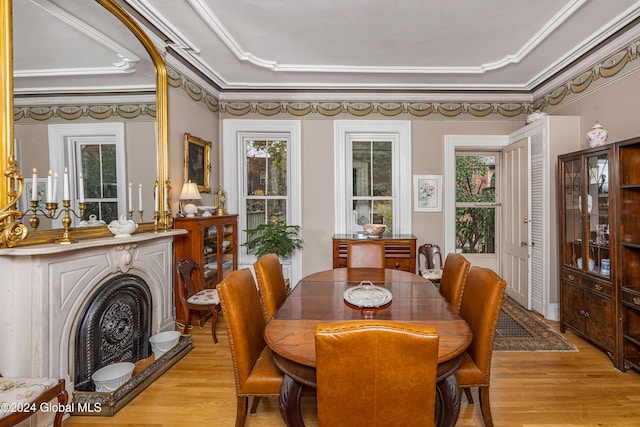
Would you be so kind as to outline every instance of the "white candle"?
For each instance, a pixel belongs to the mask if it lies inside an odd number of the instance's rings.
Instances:
[[[79,194],[79,201],[80,203],[84,203],[85,202],[84,193],[84,189],[83,176],[81,172],[79,174],[79,186],[78,190]]]
[[[158,190],[158,184],[156,180],[154,188],[154,210],[156,213],[159,209]]]
[[[63,200],[70,200],[69,193],[69,185],[68,170],[65,166],[63,177]]]
[[[138,195],[139,211],[142,211],[142,185],[140,182],[138,189]]]
[[[129,211],[133,211],[132,198],[132,182],[129,182],[128,187],[128,203]]]
[[[164,201],[163,206],[164,204],[164,210],[167,211],[168,211],[168,187],[166,186],[164,186]]]
[[[54,173],[53,187],[52,192],[52,202],[55,203],[57,202],[57,187],[58,177],[57,173]]]
[[[47,181],[47,188],[46,199],[46,203],[48,203],[52,202],[52,189],[53,191],[52,182],[51,170],[49,170]]]
[[[33,168],[32,183],[32,196],[31,200],[33,201],[37,201],[38,200],[37,177],[37,172],[36,168]]]

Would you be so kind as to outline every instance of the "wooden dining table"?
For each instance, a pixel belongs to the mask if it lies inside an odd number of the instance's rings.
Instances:
[[[275,362],[284,374],[279,399],[281,413],[287,426],[304,427],[300,405],[303,390],[308,387],[316,389],[315,331],[318,324],[364,319],[397,321],[419,325],[436,327],[439,335],[436,418],[438,426],[455,426],[460,410],[460,390],[454,374],[461,361],[464,352],[471,342],[472,332],[467,324],[441,296],[434,285],[418,275],[400,270],[359,268],[355,269],[340,268],[311,274],[303,278],[291,292],[282,306],[267,324],[264,334],[267,345],[272,349]],[[343,295],[347,288],[358,285],[365,280],[390,290],[392,296],[391,302],[379,308],[359,308],[346,302]]]

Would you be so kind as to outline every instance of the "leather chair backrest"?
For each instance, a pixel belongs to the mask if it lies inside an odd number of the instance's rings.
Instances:
[[[464,290],[471,263],[465,257],[459,254],[449,253],[446,259],[439,289],[440,293],[451,305],[457,314],[460,310]]]
[[[487,385],[490,379],[490,368],[496,328],[506,286],[506,282],[491,270],[483,267],[473,266],[470,270],[464,290],[460,312],[460,316],[467,322],[471,329],[473,334],[472,342],[467,349],[467,353],[485,376]]]
[[[430,269],[443,268],[443,259],[441,250],[439,246],[435,244],[427,243],[422,245],[418,248],[419,268],[420,272]],[[424,267],[420,265],[421,257],[424,257]]]
[[[281,266],[278,256],[274,254],[266,254],[254,263],[254,269],[256,274],[261,302],[263,315],[267,322],[285,301],[287,296],[286,285]]]
[[[263,337],[265,322],[262,313],[259,295],[253,276],[250,270],[246,268],[232,272],[218,284],[217,288],[221,303],[221,310],[224,316],[232,355],[237,391],[240,391],[266,344]]]
[[[385,249],[384,242],[378,241],[371,241],[366,240],[362,241],[350,241],[347,245],[347,268],[385,268]]]
[[[350,426],[432,426],[434,422],[436,389],[436,379],[439,337],[435,328],[385,321],[351,321],[317,326],[315,337],[318,421],[319,427]]]

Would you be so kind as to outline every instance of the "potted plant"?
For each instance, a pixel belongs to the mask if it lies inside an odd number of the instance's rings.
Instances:
[[[292,225],[287,225],[285,221],[272,218],[268,223],[258,225],[255,229],[245,230],[247,234],[247,241],[242,245],[247,247],[248,251],[255,254],[258,258],[264,255],[271,253],[277,254],[281,258],[286,259],[293,251],[302,247],[303,241],[299,234],[300,230],[300,226]]]

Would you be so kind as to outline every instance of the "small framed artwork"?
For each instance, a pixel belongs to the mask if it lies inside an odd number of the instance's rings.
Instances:
[[[27,177],[24,181],[24,187],[20,199],[20,210],[24,212],[31,208],[32,193],[33,189],[33,182],[31,178]],[[38,209],[45,210],[46,208],[46,202],[45,198],[46,186],[47,178],[37,178],[36,185],[37,196],[38,204]]]
[[[210,174],[211,170],[210,159],[211,142],[203,140],[188,133],[184,133],[184,182],[186,183],[190,181],[197,184],[199,192],[210,193]]]
[[[414,211],[419,212],[442,212],[442,175],[414,175]]]

